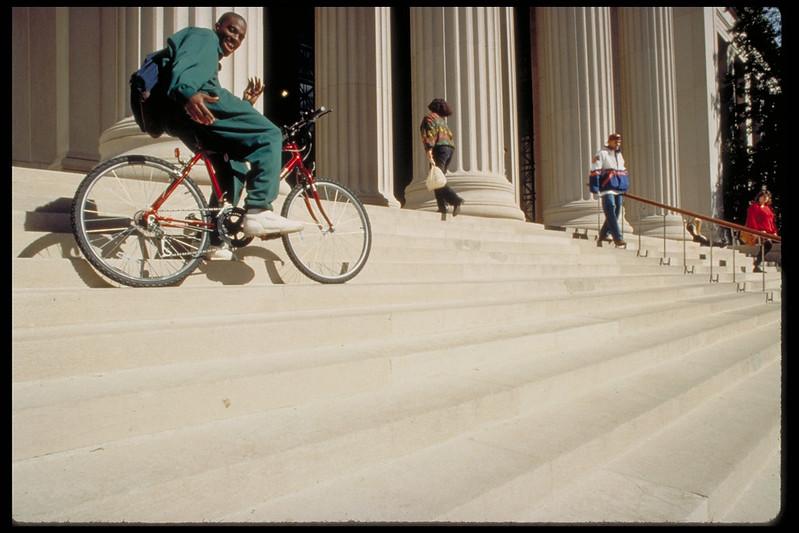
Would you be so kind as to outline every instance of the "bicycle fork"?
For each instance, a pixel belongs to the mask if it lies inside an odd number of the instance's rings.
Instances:
[[[323,225],[317,217],[309,198],[309,191],[312,194],[319,211],[324,218],[328,226],[328,232],[333,233],[335,230],[333,223],[329,218],[322,204],[317,190],[313,182],[304,184],[305,192],[303,199],[310,214],[316,224],[318,225],[320,229],[323,229]]]

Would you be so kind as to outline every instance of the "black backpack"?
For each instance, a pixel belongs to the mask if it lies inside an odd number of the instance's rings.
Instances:
[[[139,70],[132,74],[130,80],[131,109],[135,120],[140,129],[154,138],[160,137],[164,133],[166,118],[169,113],[170,106],[175,104],[166,96],[166,88],[168,84],[168,69],[162,67],[163,59],[167,56],[168,50],[166,48],[150,54],[146,56]]]

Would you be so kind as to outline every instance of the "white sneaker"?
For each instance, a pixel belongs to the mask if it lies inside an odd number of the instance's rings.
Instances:
[[[210,246],[207,251],[205,255],[206,260],[233,260],[233,254],[232,250],[224,246]]]
[[[304,223],[289,220],[271,211],[263,209],[248,209],[244,218],[242,230],[246,236],[260,236],[277,233],[284,234],[298,232],[304,230]]]

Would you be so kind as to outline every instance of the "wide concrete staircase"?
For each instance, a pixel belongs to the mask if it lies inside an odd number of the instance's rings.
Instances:
[[[630,522],[768,522],[781,510],[781,272],[768,264],[766,276],[751,273],[752,259],[732,250],[709,249],[669,242],[664,262],[662,241],[630,238],[628,250],[601,248],[572,230],[546,230],[542,225],[462,216],[442,221],[437,214],[368,206],[374,233],[373,253],[363,273],[345,285],[325,286],[307,280],[293,268],[278,240],[241,249],[238,262],[205,264],[179,287],[160,289],[112,288],[81,259],[69,229],[68,205],[82,175],[16,168],[12,169],[12,518],[20,522]]]

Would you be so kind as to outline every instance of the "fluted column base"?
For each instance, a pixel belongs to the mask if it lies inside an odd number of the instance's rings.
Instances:
[[[99,140],[99,150],[101,159],[106,160],[120,155],[132,153],[150,155],[168,160],[174,158],[174,148],[179,147],[184,153],[188,150],[182,142],[167,135],[163,135],[159,138],[155,139],[142,132],[132,117],[126,117],[109,128],[102,133]]]
[[[545,224],[552,226],[581,228],[598,230],[604,222],[604,213],[599,200],[580,200],[567,203],[564,205],[545,209],[544,214],[544,218]],[[621,216],[623,233],[632,233],[634,230],[626,214],[626,208],[627,204],[623,202],[623,211]]]
[[[465,202],[461,210],[461,214],[494,218],[503,218],[517,220],[524,220],[524,214],[515,203],[513,186],[505,176],[485,175],[479,175],[454,172],[446,174],[448,184]],[[423,178],[415,180],[405,188],[406,199],[405,208],[429,211],[437,211],[438,207],[433,193],[427,190]]]
[[[660,237],[662,238],[664,234],[664,217],[661,215],[650,215],[634,221],[636,233],[643,236]],[[684,230],[684,226],[682,217],[678,215],[670,215],[665,216],[665,235],[667,239],[676,240],[683,240],[690,237]]]
[[[374,192],[370,193],[366,192],[357,192],[358,197],[364,204],[373,205],[384,207],[392,207],[397,208],[401,205],[396,199],[387,197],[379,192]]]

